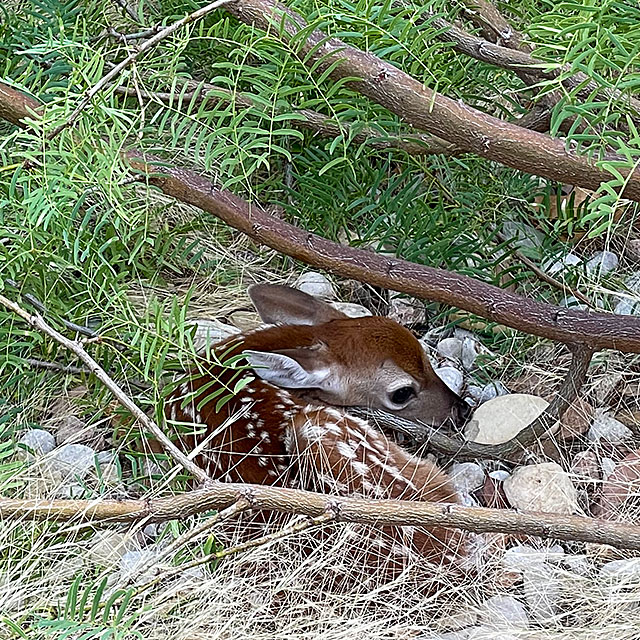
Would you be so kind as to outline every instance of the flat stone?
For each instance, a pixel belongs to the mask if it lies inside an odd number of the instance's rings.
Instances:
[[[342,302],[334,302],[330,305],[339,311],[351,318],[357,318],[371,316],[373,315],[370,310],[362,305],[354,303]]]
[[[491,399],[479,406],[474,412],[464,431],[464,435],[466,439],[474,442],[486,444],[498,444],[509,441],[533,421],[547,408],[549,403],[541,397],[527,394],[508,394]]]
[[[593,423],[586,434],[589,441],[594,442],[606,441],[611,444],[619,444],[632,437],[633,433],[630,429],[608,412],[601,410],[597,410]]]
[[[53,451],[48,458],[46,467],[49,474],[55,482],[67,479],[83,479],[93,467],[94,469],[95,452],[92,448],[81,444],[67,444]]]
[[[479,614],[480,622],[485,625],[496,630],[513,629],[527,629],[529,626],[529,620],[524,606],[520,601],[513,597],[508,595],[495,595],[484,602],[480,607]]]
[[[468,338],[464,338],[462,345],[462,351],[461,356],[463,368],[467,371],[471,371],[474,365],[476,359],[479,354],[477,343],[474,339]]]
[[[439,341],[436,347],[436,350],[439,355],[454,361],[461,359],[463,342],[457,338],[451,337]]]
[[[310,295],[326,300],[335,300],[337,296],[336,291],[333,285],[326,276],[317,272],[310,271],[301,274],[295,282],[294,287]]]
[[[562,272],[573,266],[576,266],[582,263],[581,258],[571,253],[569,253],[558,259],[554,259],[548,260],[542,263],[542,268],[548,275],[554,275]]]
[[[446,366],[435,369],[435,372],[448,387],[457,394],[460,395],[464,384],[464,378],[461,372],[453,367]]]
[[[485,480],[485,473],[481,466],[472,462],[465,462],[461,463],[454,463],[451,467],[448,474],[455,489],[462,493],[470,494],[484,486]]]
[[[102,530],[95,533],[90,539],[88,544],[87,555],[90,560],[96,564],[105,567],[109,567],[117,564],[125,553],[130,550],[134,545],[130,537],[122,533],[109,530]]]
[[[586,271],[589,276],[600,278],[617,269],[619,262],[618,254],[608,251],[598,251],[586,262]]]
[[[20,447],[15,457],[22,460],[31,460],[35,457],[43,456],[51,452],[55,447],[55,440],[52,434],[45,430],[41,429],[31,429],[23,434],[18,441],[18,444],[25,445],[29,450]]]
[[[536,512],[556,513],[570,515],[579,512],[577,492],[568,474],[557,463],[550,462],[533,465],[523,466],[515,469],[509,478],[504,481],[503,486],[507,498],[512,507],[525,511]]]

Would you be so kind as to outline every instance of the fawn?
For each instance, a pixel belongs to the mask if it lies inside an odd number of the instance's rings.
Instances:
[[[213,478],[229,482],[257,483],[298,488],[343,495],[456,503],[460,501],[447,476],[431,463],[408,453],[370,424],[347,413],[348,406],[365,405],[386,410],[409,418],[414,417],[438,426],[448,419],[459,420],[466,405],[434,372],[418,340],[408,330],[387,317],[350,318],[328,304],[293,288],[276,285],[253,285],[248,293],[267,327],[241,334],[216,345],[213,353],[221,357],[244,355],[256,377],[217,411],[216,405],[221,396],[213,390],[229,383],[234,372],[209,360],[207,373],[193,374],[175,389],[166,404],[166,416],[173,421],[195,425],[192,432],[180,435],[183,448],[202,448],[196,460]],[[383,532],[391,542],[379,543],[381,554],[398,556],[416,554],[435,560],[451,560],[461,552],[462,533],[450,530],[383,527]]]

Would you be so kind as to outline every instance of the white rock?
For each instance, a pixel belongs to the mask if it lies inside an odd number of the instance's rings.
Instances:
[[[41,429],[31,429],[23,434],[17,442],[28,447],[30,451],[20,448],[17,453],[17,457],[22,460],[31,460],[36,456],[42,456],[51,452],[55,447],[55,440],[52,434],[45,430]]]
[[[524,605],[514,597],[506,595],[495,595],[487,600],[481,605],[479,613],[480,622],[487,626],[497,630],[512,629],[527,629],[529,626],[529,620]]]
[[[602,478],[604,482],[612,475],[615,470],[616,466],[616,462],[612,459],[608,457],[602,457],[600,461],[600,465],[602,470]]]
[[[640,301],[633,300],[628,298],[624,298],[618,302],[614,310],[614,314],[623,315],[640,315]]]
[[[640,579],[640,557],[635,557],[633,558],[610,561],[602,566],[599,573],[603,578],[621,580],[627,580],[631,579],[635,581]]]
[[[423,301],[413,298],[406,298],[397,296],[390,299],[388,317],[394,320],[404,326],[410,326],[425,323],[425,306]]]
[[[121,533],[109,530],[103,530],[95,533],[89,541],[87,552],[89,559],[96,564],[107,567],[117,564],[125,553],[131,550],[134,545],[130,537]]]
[[[595,413],[595,418],[590,428],[587,433],[587,439],[593,442],[599,442],[603,440],[612,444],[618,444],[628,439],[633,435],[632,431],[608,412],[598,409]]]
[[[463,343],[457,338],[451,337],[442,340],[437,344],[436,349],[439,355],[440,355],[451,360],[461,360]]]
[[[462,346],[462,353],[461,357],[463,366],[465,370],[470,371],[473,367],[476,359],[479,354],[477,342],[473,339],[469,338],[464,338]]]
[[[142,584],[146,582],[157,572],[158,568],[153,566],[158,551],[154,546],[150,546],[145,549],[126,551],[120,559],[120,576],[123,580],[130,581],[134,584]]]
[[[113,451],[103,451],[96,454],[96,466],[95,471],[96,475],[104,484],[112,486],[119,483],[120,480],[118,466],[118,459],[117,454]]]
[[[461,392],[464,385],[464,381],[463,374],[458,370],[452,367],[445,366],[435,369],[435,372],[448,387],[457,394],[460,395]]]
[[[336,291],[333,285],[326,276],[320,273],[311,271],[301,274],[295,283],[294,287],[312,296],[327,300],[335,300],[336,296]]]
[[[523,588],[525,599],[532,618],[540,623],[550,623],[559,611],[559,602],[561,591],[561,578],[559,572],[544,562],[526,569],[523,573]]]
[[[199,318],[187,320],[186,324],[197,327],[193,338],[194,346],[197,351],[204,351],[207,345],[213,345],[222,341],[230,337],[241,333],[240,329],[234,326],[223,323],[215,319]]]
[[[485,474],[481,466],[472,462],[466,462],[462,463],[456,463],[452,465],[449,471],[449,476],[453,485],[458,492],[470,494],[484,486],[485,480]]]
[[[597,277],[601,277],[613,271],[618,267],[619,261],[618,257],[615,253],[608,251],[598,251],[586,262],[586,271],[589,276]]]
[[[557,463],[550,462],[534,465],[522,466],[513,471],[511,476],[502,483],[507,498],[512,507],[525,511],[556,513],[569,515],[578,512],[578,494],[568,474]]]
[[[83,479],[94,466],[95,453],[93,449],[85,445],[79,444],[67,444],[53,451],[47,460],[47,468],[49,472],[54,478],[67,479]]]
[[[569,253],[559,259],[551,259],[542,263],[542,269],[550,275],[554,275],[564,271],[569,267],[581,264],[582,260],[577,256],[571,253]]]
[[[497,444],[505,442],[513,438],[543,412],[548,407],[548,402],[541,397],[528,394],[509,394],[496,397],[479,406],[474,412],[464,431],[465,438],[474,442],[486,444]]]
[[[506,631],[498,631],[491,627],[486,626],[478,626],[472,627],[466,630],[468,634],[464,640],[522,640],[522,636],[516,636]]]
[[[640,271],[631,275],[625,280],[625,284],[629,290],[637,294],[640,294]]]
[[[520,545],[507,549],[500,560],[501,567],[508,572],[521,573],[532,566],[545,562],[545,556],[544,552],[539,551],[528,545]]]
[[[494,470],[488,474],[491,478],[499,482],[505,482],[503,481],[510,477],[510,473],[505,470]]]
[[[500,396],[509,395],[509,391],[505,385],[501,381],[495,380],[488,383],[482,387],[481,392],[479,398],[479,403],[484,403],[492,399]]]
[[[334,302],[330,305],[340,311],[349,317],[353,318],[357,318],[371,316],[373,315],[370,310],[360,304],[344,302]]]

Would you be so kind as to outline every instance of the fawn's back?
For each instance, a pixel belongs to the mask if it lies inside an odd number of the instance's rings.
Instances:
[[[343,495],[455,503],[460,500],[446,477],[436,466],[408,453],[367,422],[346,414],[346,407],[360,405],[380,408],[437,425],[448,419],[457,420],[465,405],[435,374],[420,344],[408,330],[384,317],[349,318],[327,304],[292,288],[272,285],[256,285],[248,291],[264,321],[274,325],[235,337],[217,345],[204,374],[193,374],[176,388],[166,404],[167,417],[181,425],[180,441],[185,449],[200,451],[196,460],[213,478],[224,481],[275,485]],[[450,559],[458,553],[462,536],[454,530],[384,527],[379,553],[395,559],[417,553],[432,559]],[[228,360],[243,354],[257,376],[217,410],[218,401],[237,380],[237,371],[211,362]]]

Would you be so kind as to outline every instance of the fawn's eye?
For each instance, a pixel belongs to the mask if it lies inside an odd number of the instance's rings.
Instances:
[[[414,388],[410,386],[405,386],[397,389],[390,394],[390,399],[393,404],[401,406],[407,403],[410,399],[416,395]]]

